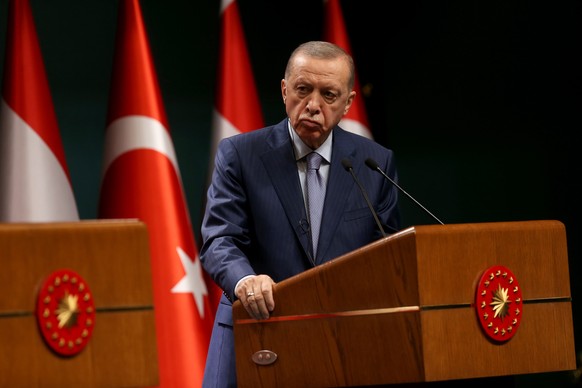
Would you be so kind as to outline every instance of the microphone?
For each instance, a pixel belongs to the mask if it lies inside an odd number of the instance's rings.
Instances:
[[[387,235],[384,230],[376,212],[373,207],[365,190],[360,182],[357,178],[354,172],[351,161],[345,157],[341,162],[345,170],[349,172],[358,186],[370,210],[379,229],[383,237],[386,237]]]
[[[443,226],[445,224],[434,215],[415,199],[402,188],[392,179],[381,169],[376,161],[371,158],[367,158],[365,162],[366,165],[371,169],[378,172],[384,176],[388,180],[403,193],[420,207],[434,219]]]

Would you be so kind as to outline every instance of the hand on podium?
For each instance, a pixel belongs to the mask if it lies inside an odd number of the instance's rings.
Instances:
[[[276,283],[267,275],[253,275],[244,278],[240,281],[235,290],[235,293],[238,299],[240,299],[245,309],[252,318],[260,320],[261,319],[268,319],[275,306],[273,295],[273,285]]]

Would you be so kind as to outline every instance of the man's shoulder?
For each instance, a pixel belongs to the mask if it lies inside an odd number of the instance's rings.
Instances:
[[[229,139],[235,142],[255,141],[259,138],[262,138],[270,136],[272,132],[277,131],[285,130],[286,119],[278,123],[260,128],[258,128],[248,132],[240,133],[230,137]]]

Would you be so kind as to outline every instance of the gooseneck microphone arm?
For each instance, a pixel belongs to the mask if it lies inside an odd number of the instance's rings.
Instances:
[[[383,228],[376,211],[374,210],[373,206],[370,201],[366,191],[360,182],[357,178],[354,172],[351,161],[348,159],[344,158],[341,162],[345,170],[349,172],[354,180],[358,186],[372,214],[377,225],[383,237],[387,237],[387,235]]]
[[[376,161],[371,158],[367,158],[365,163],[369,168],[380,173],[398,189],[407,196],[427,213],[435,220],[442,225],[444,225],[444,223],[434,215],[414,198],[403,189],[381,169]]]

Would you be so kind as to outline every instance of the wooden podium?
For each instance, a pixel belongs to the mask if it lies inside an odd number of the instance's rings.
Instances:
[[[271,318],[264,321],[251,320],[238,300],[233,306],[238,387],[339,387],[438,381],[568,370],[576,369],[569,275],[565,228],[559,221],[510,222],[419,226],[409,228],[279,283],[274,287],[276,306]],[[480,323],[480,311],[475,304],[477,289],[486,270],[497,265],[506,268],[514,275],[522,293],[519,326],[508,340],[492,340]]]
[[[147,231],[144,223],[134,220],[104,220],[56,223],[9,223],[0,225],[0,387],[60,387],[153,386],[158,384],[158,374],[150,258]],[[35,311],[39,289],[49,274],[62,269],[73,270],[86,282],[95,305],[93,331],[84,348],[77,354],[64,357],[49,347],[41,334]]]

